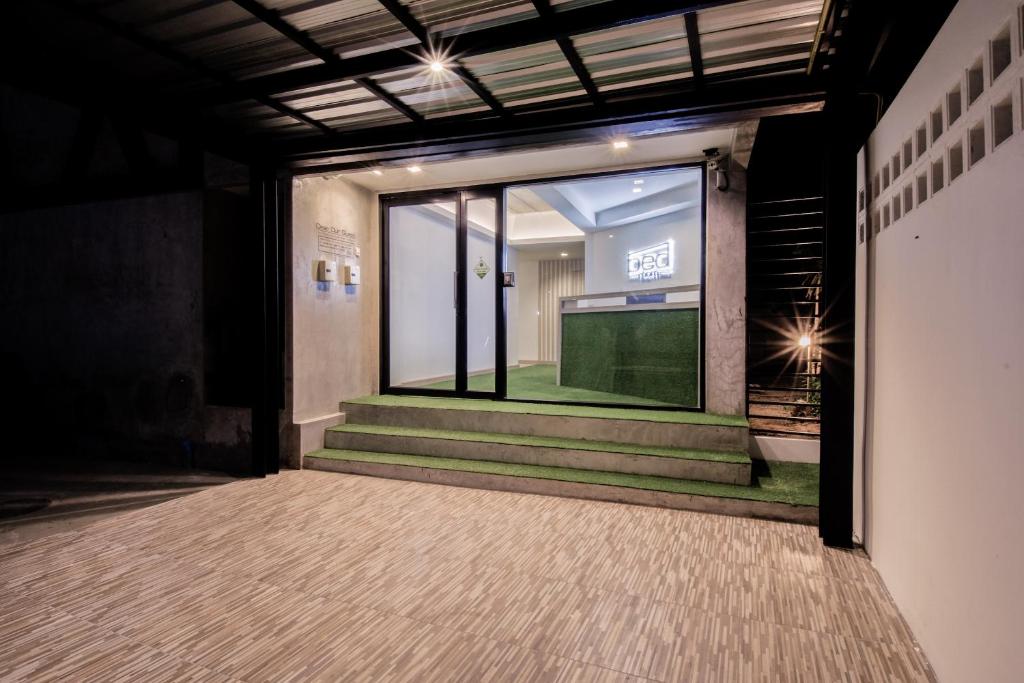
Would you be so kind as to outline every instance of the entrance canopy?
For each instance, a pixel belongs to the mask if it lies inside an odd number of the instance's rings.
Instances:
[[[14,77],[23,85],[93,104],[146,123],[156,132],[193,138],[199,145],[236,159],[304,169],[315,167],[354,168],[401,162],[415,146],[417,155],[435,160],[493,150],[619,134],[640,135],[726,124],[740,119],[821,108],[824,93],[821,77],[835,51],[833,41],[843,20],[845,1],[801,0],[612,1],[602,0],[256,0],[45,0],[13,4],[7,8],[5,47],[23,68]]]

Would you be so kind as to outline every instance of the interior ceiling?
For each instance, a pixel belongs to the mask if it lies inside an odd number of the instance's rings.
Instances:
[[[376,166],[367,170],[345,172],[344,177],[374,192],[399,192],[423,189],[456,187],[501,182],[518,182],[532,179],[612,170],[641,168],[703,160],[705,149],[716,148],[723,154],[731,153],[738,130],[732,126],[690,132],[627,138],[628,149],[614,149],[611,138],[594,143],[555,147],[527,152],[519,152],[433,163],[416,162],[418,173],[408,171],[411,162],[401,166]],[[545,200],[535,195],[524,194],[516,204],[522,208]]]
[[[635,131],[681,130],[691,118],[719,123],[750,110],[778,112],[820,106],[824,91],[819,76],[831,61],[846,0],[698,0],[181,0],[39,0],[5,5],[2,42],[7,60],[20,68],[5,70],[4,79],[66,99],[82,100],[147,124],[157,132],[191,136],[208,148],[239,156],[254,156],[292,167],[362,165],[408,157],[409,148],[439,156],[474,149],[499,136],[564,138],[574,131],[621,125]]]

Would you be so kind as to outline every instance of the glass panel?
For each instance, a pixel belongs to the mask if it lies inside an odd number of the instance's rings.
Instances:
[[[467,200],[467,249],[466,253],[467,291],[467,365],[469,390],[491,392],[495,391],[495,333],[496,329],[495,304],[495,281],[500,275],[495,264],[497,204],[495,198],[477,198]]]
[[[698,407],[702,360],[700,338],[702,199],[701,169],[690,168],[667,171],[630,173],[597,178],[557,181],[508,189],[507,238],[507,269],[516,271],[516,287],[508,292],[507,313],[508,374],[507,396],[518,399],[618,404]]]
[[[456,248],[456,206],[453,201],[418,205],[390,207],[388,228],[390,384],[395,387],[418,387],[450,383],[436,388],[453,388],[456,369],[456,319],[455,296]]]

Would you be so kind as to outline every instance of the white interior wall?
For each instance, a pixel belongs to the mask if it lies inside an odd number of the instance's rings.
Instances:
[[[1021,523],[1019,484],[1024,478],[1021,417],[1024,413],[1024,368],[1019,344],[1024,335],[1024,230],[1020,227],[1024,208],[1024,135],[1021,131],[1021,92],[1024,87],[1018,0],[975,0],[959,3],[866,145],[865,164],[872,180],[958,82],[964,87],[966,70],[978,57],[985,57],[985,93],[933,142],[928,122],[928,149],[859,215],[858,226],[878,213],[881,231],[857,247],[866,291],[862,347],[865,370],[858,401],[862,401],[866,548],[941,681],[1017,681],[1024,670],[1019,624],[1024,608],[1024,527]],[[968,144],[968,129],[984,122],[986,156],[957,179],[949,179],[949,152],[956,144]],[[1012,65],[993,82],[988,43],[1007,22],[1013,22]],[[1009,94],[1013,103],[1013,136],[993,150],[993,106]],[[930,177],[927,200],[920,204],[915,180],[941,160],[944,187],[933,195]],[[914,178],[914,208],[892,223],[893,198]],[[887,205],[891,224],[884,228]]]
[[[518,317],[515,337],[518,341],[518,362],[536,361],[540,359],[539,342],[539,261],[526,250],[518,253],[518,263],[516,287],[518,294]]]
[[[698,285],[700,281],[700,209],[692,208],[685,210],[600,231],[587,232],[585,250],[587,267],[585,273],[585,294],[671,287],[686,285]],[[674,240],[674,259],[675,271],[670,278],[646,281],[629,281],[627,270],[627,254],[631,251],[639,250],[662,243],[668,239]]]
[[[400,206],[390,208],[389,225],[389,296],[390,382],[394,385],[452,376],[455,372],[456,311],[454,307],[454,275],[456,268],[456,230],[454,213],[450,216],[440,215],[417,206]]]

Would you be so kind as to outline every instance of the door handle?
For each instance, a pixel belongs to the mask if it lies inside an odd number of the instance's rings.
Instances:
[[[458,309],[458,275],[457,271],[453,273],[453,308]]]

